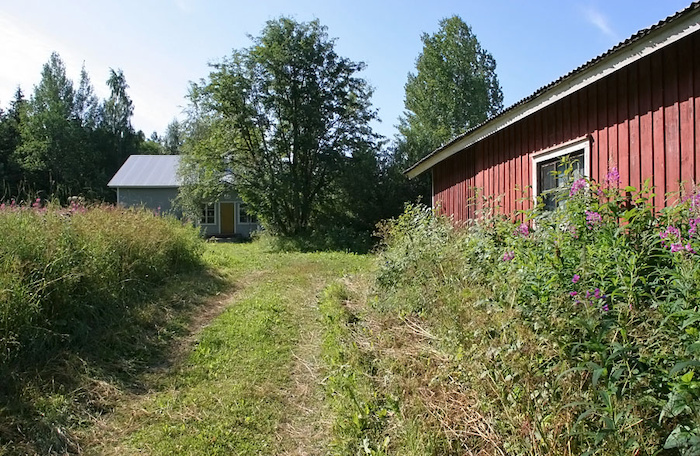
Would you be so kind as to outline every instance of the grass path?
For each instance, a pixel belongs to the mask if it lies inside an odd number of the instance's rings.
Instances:
[[[327,447],[329,426],[324,407],[319,375],[319,358],[321,325],[317,306],[320,292],[335,280],[366,268],[368,257],[329,253],[307,254],[276,254],[264,252],[257,244],[239,245],[210,245],[206,255],[207,261],[231,281],[232,294],[217,297],[195,322],[193,335],[183,340],[173,352],[170,367],[149,374],[150,391],[125,397],[112,413],[92,427],[84,441],[95,442],[83,450],[87,454],[274,454],[305,455],[324,454]]]

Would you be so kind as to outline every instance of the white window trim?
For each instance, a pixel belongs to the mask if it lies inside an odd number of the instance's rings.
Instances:
[[[214,222],[212,223],[202,223],[200,217],[200,225],[203,226],[213,226],[217,224],[216,222],[217,216],[217,204],[215,203],[203,203],[202,206],[210,204],[212,205],[214,212]],[[204,217],[205,219],[206,221],[206,217]]]
[[[543,162],[575,152],[583,149],[584,167],[584,176],[590,177],[590,137],[587,136],[582,138],[578,138],[573,140],[541,152],[532,156],[532,173],[533,195],[533,200],[536,205],[539,194],[538,175],[538,165]]]
[[[258,225],[258,222],[245,222],[241,221],[241,212],[242,206],[245,204],[240,202],[236,204],[237,222],[240,225],[250,226],[254,225]]]

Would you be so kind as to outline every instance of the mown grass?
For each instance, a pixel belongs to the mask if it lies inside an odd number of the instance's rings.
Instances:
[[[207,263],[229,277],[238,290],[226,310],[203,330],[177,368],[163,376],[155,389],[117,410],[100,428],[108,430],[91,436],[97,452],[119,454],[282,454],[306,454],[300,448],[324,448],[329,433],[324,425],[323,402],[313,391],[303,396],[297,385],[320,392],[319,378],[305,376],[306,370],[316,371],[314,341],[310,351],[305,351],[304,340],[319,331],[316,305],[319,293],[329,282],[366,267],[368,257],[335,253],[270,253],[257,244],[228,245],[211,245],[205,255]]]

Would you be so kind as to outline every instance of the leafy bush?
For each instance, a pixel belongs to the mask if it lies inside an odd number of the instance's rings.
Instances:
[[[91,331],[102,323],[120,319],[126,307],[133,304],[134,298],[173,274],[194,268],[200,264],[201,242],[195,229],[183,226],[175,219],[157,216],[144,210],[124,209],[106,205],[85,207],[75,203],[66,209],[42,205],[38,199],[32,206],[0,205],[0,358],[0,364],[23,353],[50,355],[53,348],[78,339],[89,340]]]
[[[447,377],[477,392],[483,415],[491,417],[506,452],[516,454],[654,454],[664,448],[686,455],[697,454],[700,443],[700,383],[696,376],[700,346],[700,268],[696,251],[700,248],[697,226],[700,221],[700,194],[690,195],[672,207],[657,212],[648,204],[651,187],[618,189],[619,178],[614,168],[602,184],[580,178],[558,196],[559,208],[549,213],[539,208],[519,214],[517,218],[485,217],[456,229],[448,218],[435,215],[427,208],[411,207],[399,218],[386,224],[377,282],[382,308],[403,313],[410,312],[427,319],[440,333],[443,348],[454,361]]]

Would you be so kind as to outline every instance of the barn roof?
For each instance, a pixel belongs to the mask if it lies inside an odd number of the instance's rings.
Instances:
[[[177,173],[180,161],[180,155],[131,155],[108,183],[108,187],[137,187],[150,188],[179,187],[180,183]]]
[[[638,60],[691,34],[700,30],[700,1],[695,1],[686,8],[647,28],[641,30],[604,53],[549,84],[542,87],[529,96],[519,101],[482,123],[468,130],[437,149],[413,165],[404,172],[409,178],[413,178],[428,170],[445,159],[520,120],[548,106],[570,94],[581,89]]]

